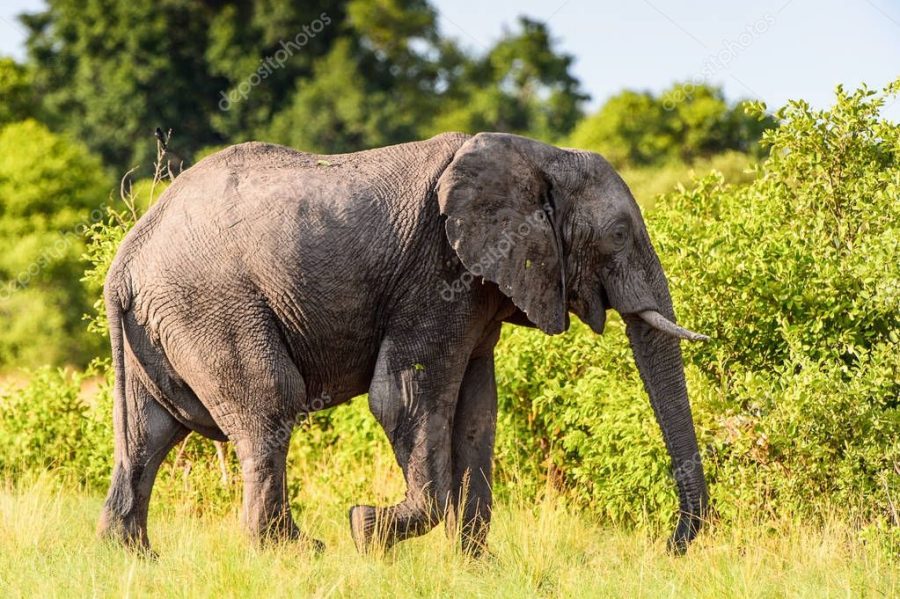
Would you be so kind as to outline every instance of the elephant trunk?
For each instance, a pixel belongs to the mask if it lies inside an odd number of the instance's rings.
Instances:
[[[662,433],[671,460],[679,497],[680,511],[677,527],[669,541],[669,550],[678,553],[684,553],[689,542],[699,533],[708,505],[708,492],[686,390],[683,362],[678,339],[652,325],[636,314],[624,315],[627,326],[627,331],[636,363]],[[674,314],[668,316],[668,320],[674,320]]]

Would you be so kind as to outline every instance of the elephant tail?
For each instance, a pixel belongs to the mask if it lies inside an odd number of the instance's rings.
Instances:
[[[107,276],[104,288],[104,299],[108,323],[114,376],[113,416],[115,433],[120,436],[124,455],[128,455],[127,450],[128,436],[126,432],[127,413],[124,346],[123,314],[130,304],[130,291],[126,291],[123,287],[121,278],[116,276],[115,263]]]

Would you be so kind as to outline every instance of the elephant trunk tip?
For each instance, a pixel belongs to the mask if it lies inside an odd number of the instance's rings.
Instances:
[[[660,331],[677,338],[692,341],[701,341],[705,342],[711,340],[708,336],[688,330],[672,322],[658,312],[653,310],[648,310],[637,313],[641,318],[651,326]]]

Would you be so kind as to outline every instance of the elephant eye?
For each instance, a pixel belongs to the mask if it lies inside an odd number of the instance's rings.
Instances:
[[[613,228],[611,232],[610,237],[616,249],[620,249],[624,245],[627,240],[628,233],[627,228],[625,224],[618,224]]]
[[[601,253],[609,256],[621,252],[626,246],[630,236],[629,227],[629,223],[623,220],[618,220],[611,223],[606,223],[600,228],[595,237],[598,249]]]

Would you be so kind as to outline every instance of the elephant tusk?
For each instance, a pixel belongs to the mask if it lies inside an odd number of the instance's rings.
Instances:
[[[681,339],[692,341],[709,341],[709,337],[686,329],[672,322],[659,313],[653,310],[649,310],[638,313],[641,318],[651,326],[660,331]]]

